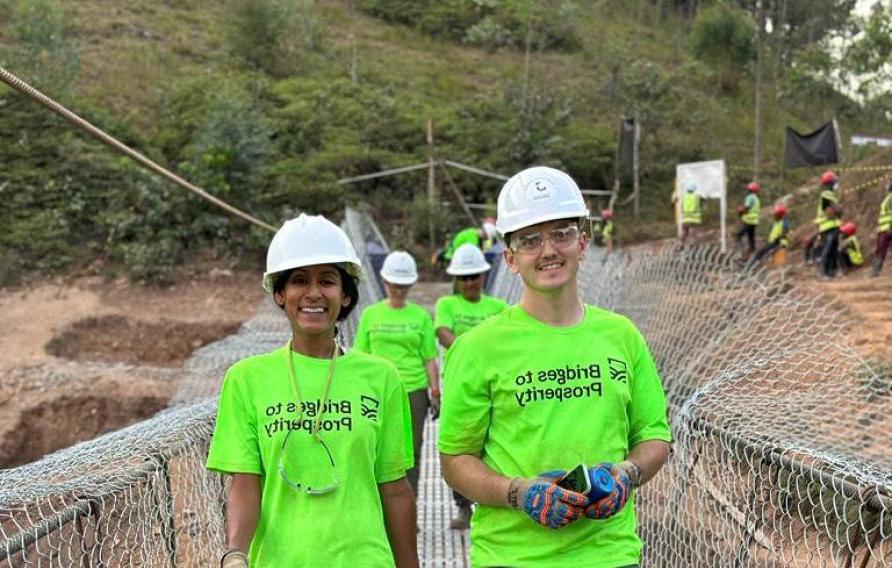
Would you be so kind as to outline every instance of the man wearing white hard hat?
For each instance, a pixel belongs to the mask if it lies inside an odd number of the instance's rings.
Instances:
[[[386,257],[380,274],[385,284],[387,299],[367,307],[361,315],[353,348],[380,356],[390,361],[396,366],[408,394],[411,416],[415,464],[407,473],[408,480],[416,496],[419,478],[420,452],[423,440],[424,423],[429,409],[438,415],[440,394],[436,344],[431,317],[425,309],[407,299],[410,288],[418,279],[416,263],[412,256],[404,251],[393,251]]]
[[[263,286],[288,319],[292,330],[288,343],[275,351],[242,359],[227,371],[219,401],[216,423],[207,461],[208,469],[233,476],[226,502],[226,551],[220,563],[223,568],[335,565],[417,566],[414,496],[405,476],[413,461],[408,449],[411,433],[405,390],[394,366],[378,357],[352,351],[344,353],[336,340],[336,324],[348,316],[359,300],[357,286],[361,265],[345,232],[323,217],[303,215],[284,224],[270,242]],[[349,538],[344,538],[345,527],[349,527]]]
[[[504,300],[483,293],[484,276],[491,268],[480,249],[470,244],[464,244],[456,250],[446,271],[450,275],[454,277],[454,293],[439,299],[436,304],[434,325],[440,345],[446,350],[454,343],[455,339],[487,319],[501,312],[508,307]],[[469,527],[472,502],[457,492],[453,491],[453,496],[458,508],[458,515],[449,523],[452,529],[463,530]]]
[[[589,215],[579,188],[567,174],[551,168],[534,167],[514,175],[499,194],[497,228],[506,241],[505,263],[524,282],[520,302],[459,337],[447,353],[439,446],[445,479],[453,488],[477,503],[471,522],[471,559],[473,566],[579,566],[612,568],[638,565],[642,546],[636,530],[633,490],[654,476],[667,459],[670,439],[663,388],[645,340],[628,318],[580,302],[576,276],[589,242],[579,223]]]

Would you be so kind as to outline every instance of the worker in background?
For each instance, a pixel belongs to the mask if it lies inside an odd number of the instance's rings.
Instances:
[[[484,277],[491,267],[486,261],[481,250],[471,244],[464,244],[457,249],[446,271],[454,280],[454,293],[440,298],[436,304],[434,326],[440,345],[446,350],[454,343],[457,338],[487,319],[502,312],[508,306],[504,300],[483,293]],[[458,509],[458,514],[450,523],[450,528],[458,530],[469,529],[470,523],[472,502],[453,489],[453,497]]]
[[[787,209],[785,205],[781,204],[776,204],[773,209],[773,214],[774,220],[769,235],[767,244],[756,252],[747,264],[745,269],[750,269],[758,264],[763,258],[781,248],[789,248],[790,244],[789,238],[790,224],[787,214]]]
[[[813,247],[812,258],[815,250],[823,278],[832,278],[835,274],[838,262],[839,232],[841,212],[837,190],[838,179],[835,173],[831,171],[827,171],[821,176],[820,183],[821,190],[818,199],[816,215],[814,222],[817,226],[818,232],[817,239]]]
[[[839,263],[846,269],[850,270],[862,266],[864,261],[860,243],[856,235],[857,228],[854,222],[846,222],[840,227],[839,232],[843,235],[839,244]]]
[[[697,192],[697,187],[696,183],[692,181],[685,182],[685,192],[682,201],[682,234],[681,241],[682,247],[686,246],[688,238],[691,237],[694,227],[698,228],[702,223],[703,218],[702,205],[702,198]]]
[[[479,248],[484,252],[491,248],[494,242],[496,235],[496,227],[493,218],[486,218],[480,227],[471,227],[461,230],[455,235],[450,243],[444,250],[442,254],[443,260],[450,261],[458,247],[464,244],[471,244]]]
[[[756,231],[759,221],[759,214],[761,206],[758,194],[761,189],[759,183],[752,181],[747,186],[747,194],[742,205],[738,207],[737,211],[740,216],[741,225],[735,236],[736,240],[736,248],[739,255],[742,254],[742,247],[741,242],[744,236],[748,238],[749,254],[755,253],[756,247]]]
[[[412,256],[406,251],[393,251],[387,257],[380,272],[385,284],[387,298],[365,308],[359,319],[353,346],[354,350],[376,355],[391,362],[396,368],[407,392],[411,416],[414,459],[414,466],[405,473],[414,493],[418,494],[419,471],[424,424],[429,408],[435,416],[439,413],[440,392],[436,342],[433,329],[433,322],[428,312],[420,306],[407,300],[408,292],[418,279],[417,266]]]
[[[892,180],[887,180],[886,185],[886,194],[881,204],[878,220],[876,247],[872,264],[872,276],[879,276],[882,270],[886,256],[892,242]]]
[[[589,214],[576,182],[561,170],[534,166],[508,179],[498,198],[498,229],[505,242],[505,264],[523,283],[519,303],[481,323],[457,339],[447,353],[439,441],[442,470],[449,485],[477,503],[471,522],[471,565],[476,566],[575,566],[622,567],[640,564],[642,543],[637,533],[633,491],[656,474],[668,458],[670,437],[664,391],[655,365],[644,338],[628,318],[581,302],[577,275],[590,243],[581,226]],[[607,494],[593,497],[557,484],[562,475],[581,464],[580,480],[605,472],[612,488]]]
[[[601,211],[601,218],[603,219],[602,234],[602,242],[606,250],[603,261],[606,261],[614,250],[615,242],[615,226],[613,221],[614,213],[612,209],[605,209]]]

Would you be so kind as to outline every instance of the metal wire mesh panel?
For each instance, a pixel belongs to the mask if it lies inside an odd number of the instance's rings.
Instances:
[[[675,443],[668,465],[639,493],[638,508],[647,566],[892,566],[892,377],[860,358],[844,335],[848,322],[842,310],[822,297],[811,297],[797,290],[782,271],[740,274],[718,251],[707,248],[684,251],[668,246],[633,256],[613,256],[607,262],[594,250],[578,273],[583,300],[628,315],[646,336],[664,381]],[[513,302],[520,296],[520,281],[503,269],[493,289]]]
[[[226,369],[241,358],[281,347],[291,334],[287,319],[270,300],[232,336],[197,350],[186,363],[180,389],[168,409],[148,420],[55,453],[23,467],[0,471],[0,567],[47,566],[206,566],[215,563],[224,548],[224,477],[204,470],[217,404],[216,398]],[[348,208],[342,226],[355,244],[366,275],[372,272],[364,247],[365,236],[378,230],[368,217]],[[364,306],[382,299],[377,284],[367,278],[361,282],[359,306],[340,327],[340,339],[346,346],[352,342],[356,321]]]

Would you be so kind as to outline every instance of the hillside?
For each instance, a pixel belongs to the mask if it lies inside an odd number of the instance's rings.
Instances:
[[[724,157],[732,167],[732,188],[745,180],[752,165],[753,91],[747,69],[741,69],[730,82],[709,66],[692,58],[688,35],[691,23],[675,13],[648,19],[617,2],[567,3],[573,13],[555,22],[542,15],[541,30],[569,34],[575,45],[556,49],[546,41],[532,50],[526,83],[523,50],[514,47],[476,47],[373,15],[375,2],[299,1],[289,34],[273,46],[263,44],[274,24],[248,9],[242,0],[210,4],[193,0],[115,2],[88,0],[60,4],[69,46],[80,62],[62,84],[28,58],[2,63],[137,148],[223,198],[275,224],[300,209],[334,214],[347,202],[368,201],[396,244],[426,249],[427,216],[434,216],[440,240],[463,221],[456,208],[430,207],[424,198],[425,171],[346,187],[334,183],[337,178],[420,162],[426,158],[424,124],[433,117],[437,155],[508,174],[534,162],[567,168],[585,187],[606,188],[612,184],[617,120],[622,115],[636,113],[642,124],[642,222],[628,225],[624,235],[631,240],[671,235],[671,212],[666,199],[677,162]],[[15,281],[22,272],[89,266],[92,272],[123,272],[142,280],[164,280],[195,255],[221,257],[254,266],[268,236],[139,171],[16,94],[0,88],[0,131],[16,144],[0,145],[0,161],[11,166],[0,173],[0,222],[10,229],[0,236],[0,284]],[[786,191],[778,185],[783,123],[805,129],[827,118],[827,101],[785,103],[778,86],[769,83],[765,92],[763,168],[768,200]],[[51,0],[0,1],[0,43],[14,49],[20,5],[55,6]],[[493,202],[500,183],[456,172],[455,184],[472,201]],[[786,172],[786,187],[798,185],[815,172]],[[36,59],[55,57],[42,50]]]

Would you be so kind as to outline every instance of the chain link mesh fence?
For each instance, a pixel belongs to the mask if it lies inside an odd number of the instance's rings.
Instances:
[[[647,338],[663,380],[675,442],[668,465],[638,494],[640,533],[645,542],[645,566],[739,567],[744,566],[892,566],[892,365],[862,360],[846,336],[851,323],[841,307],[822,297],[809,296],[797,289],[784,271],[741,272],[724,256],[711,247],[682,251],[672,245],[605,259],[602,252],[593,249],[578,273],[583,300],[629,316]],[[512,302],[519,298],[522,283],[502,264],[492,291]]]
[[[290,336],[288,321],[270,299],[236,334],[200,349],[187,361],[179,390],[170,407],[150,419],[121,430],[76,445],[19,468],[0,471],[0,568],[48,566],[210,566],[217,562],[224,548],[225,478],[204,469],[217,405],[216,398],[226,369],[241,358],[280,347]],[[348,208],[342,226],[355,245],[366,276],[373,275],[364,242],[371,234],[386,248],[386,242],[366,215]],[[381,291],[373,277],[361,279],[358,308],[339,326],[341,342],[350,345],[358,317],[365,306],[381,299]]]
[[[675,442],[668,465],[638,495],[640,531],[646,543],[644,566],[735,566],[892,566],[892,381],[888,369],[861,359],[846,336],[847,318],[840,306],[797,290],[784,271],[741,273],[714,249],[679,250],[665,246],[631,256],[614,255],[607,262],[594,250],[579,272],[583,300],[629,315],[647,337],[664,381]],[[241,357],[279,347],[288,337],[288,324],[270,301],[236,335],[197,351],[188,363],[181,390],[171,408],[146,421],[56,453],[21,468],[0,472],[0,566],[185,566],[213,564],[223,548],[224,479],[203,469],[216,407],[215,398],[224,369]],[[364,243],[373,227],[365,216],[349,209],[343,224],[369,271]],[[520,281],[500,263],[491,287],[494,293],[514,302],[520,295]],[[347,343],[361,308],[381,297],[372,279],[364,279],[359,307],[341,329]]]

